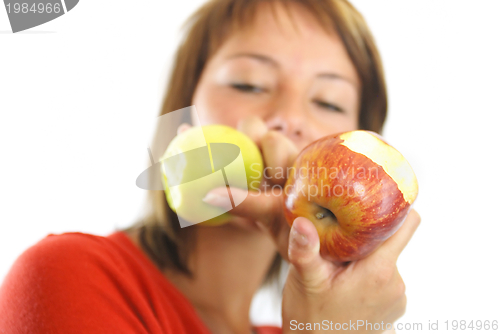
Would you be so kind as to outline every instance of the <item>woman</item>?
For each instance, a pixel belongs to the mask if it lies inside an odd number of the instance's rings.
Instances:
[[[249,308],[252,297],[265,280],[275,277],[282,258],[291,263],[283,292],[282,316],[284,333],[295,332],[308,324],[323,323],[346,325],[361,320],[379,326],[356,328],[359,333],[381,333],[381,324],[392,323],[404,313],[406,301],[404,284],[397,270],[396,261],[421,220],[413,210],[399,231],[367,258],[338,267],[319,256],[319,238],[313,224],[305,218],[297,218],[290,229],[282,216],[281,195],[263,192],[252,195],[232,211],[234,219],[227,224],[216,227],[193,226],[181,229],[166,202],[164,192],[150,191],[150,214],[135,226],[107,237],[70,233],[46,238],[23,254],[17,261],[0,290],[0,313],[6,314],[0,324],[6,332],[107,333],[280,333],[279,329],[267,327],[254,328],[249,319]],[[186,38],[178,51],[163,107],[162,114],[192,105],[196,106],[201,124],[225,124],[239,129],[255,141],[261,150],[269,171],[264,183],[283,186],[284,180],[276,172],[291,165],[298,152],[308,144],[324,135],[361,128],[380,132],[386,115],[387,101],[382,69],[376,47],[362,18],[350,4],[341,0],[263,1],[215,0],[206,4],[192,17]],[[214,189],[203,199],[210,205],[223,206],[219,196],[221,189]],[[157,132],[153,151],[165,146],[165,133]]]

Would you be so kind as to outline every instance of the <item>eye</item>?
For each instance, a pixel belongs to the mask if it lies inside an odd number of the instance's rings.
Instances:
[[[328,109],[334,111],[340,112],[343,113],[344,111],[343,109],[334,104],[329,103],[319,100],[313,100],[314,104],[315,103],[322,108]]]
[[[258,93],[265,92],[266,90],[262,88],[250,84],[240,83],[234,83],[230,85],[232,87],[243,92]]]

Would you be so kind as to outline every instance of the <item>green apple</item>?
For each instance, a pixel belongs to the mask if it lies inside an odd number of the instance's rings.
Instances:
[[[184,226],[200,223],[204,225],[219,225],[228,222],[231,216],[225,209],[209,205],[202,201],[203,197],[212,189],[220,187],[228,187],[228,206],[233,207],[237,206],[244,198],[233,198],[230,194],[230,190],[234,187],[246,190],[258,190],[263,173],[263,159],[257,146],[249,137],[233,128],[223,125],[214,124],[200,127],[193,127],[181,133],[172,140],[161,159],[162,179],[168,204],[176,214],[190,224]]]

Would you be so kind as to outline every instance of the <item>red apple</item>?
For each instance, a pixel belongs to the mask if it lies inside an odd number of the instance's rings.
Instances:
[[[358,260],[370,254],[388,238],[396,232],[403,222],[417,196],[418,188],[416,177],[411,167],[404,157],[377,134],[367,131],[353,131],[336,135],[328,136],[320,139],[307,146],[298,156],[288,178],[285,188],[284,212],[290,226],[297,217],[305,217],[314,223],[320,238],[320,252],[322,256],[336,263]]]

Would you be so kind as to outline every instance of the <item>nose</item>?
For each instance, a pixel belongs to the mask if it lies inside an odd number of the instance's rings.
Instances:
[[[280,115],[275,115],[267,120],[266,123],[269,129],[272,130],[278,131],[291,138],[298,138],[302,137],[303,133],[303,129],[301,128],[301,124],[288,116]]]
[[[272,104],[271,109],[265,120],[268,129],[280,132],[294,141],[298,141],[302,140],[305,134],[307,125],[306,112],[305,107],[298,97],[290,98],[290,95],[286,96],[282,96]]]

